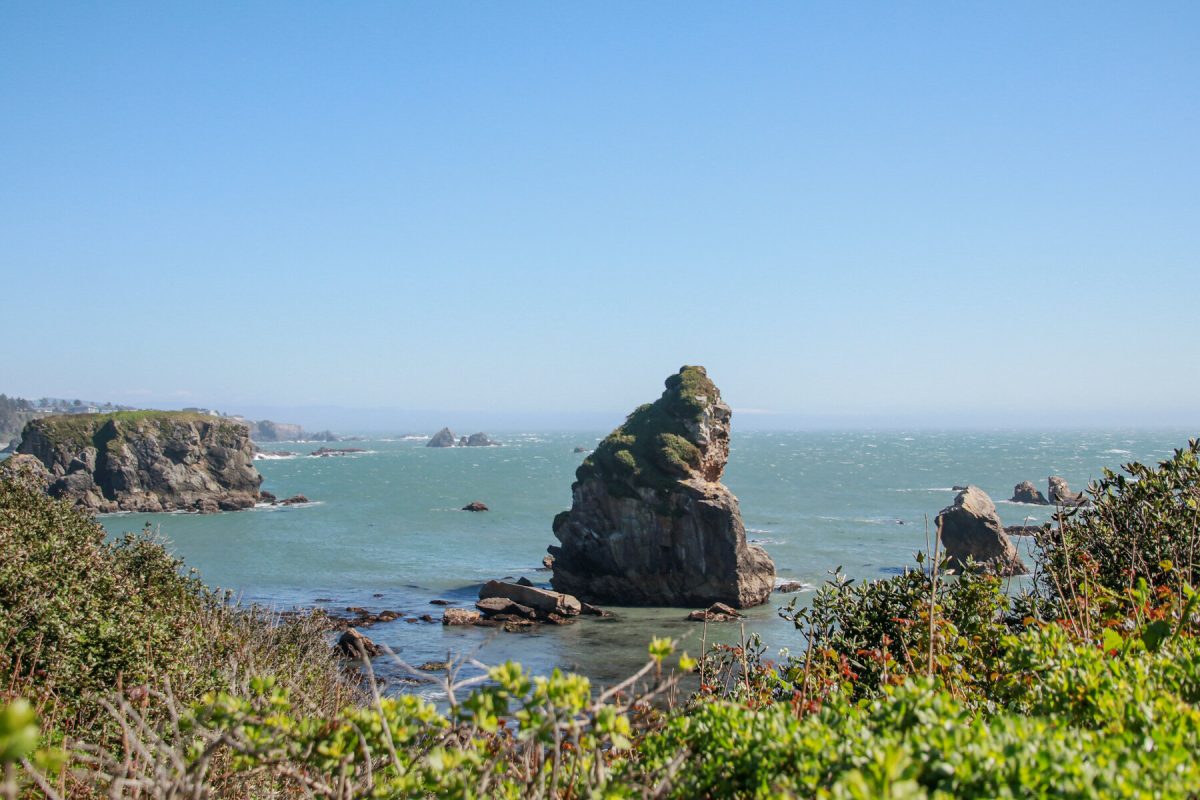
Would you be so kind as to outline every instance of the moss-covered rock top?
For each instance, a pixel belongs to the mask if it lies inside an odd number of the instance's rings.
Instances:
[[[31,421],[27,427],[36,429],[53,448],[65,452],[78,452],[87,447],[96,447],[100,449],[115,442],[120,443],[124,432],[141,431],[157,428],[165,432],[179,425],[193,425],[199,423],[229,427],[231,434],[241,428],[244,435],[248,435],[245,425],[236,421],[193,412],[148,410],[135,410],[98,414],[73,414],[48,416]]]
[[[640,406],[631,413],[623,424],[606,437],[576,471],[576,480],[583,481],[593,477],[603,477],[612,493],[621,494],[640,487],[667,489],[679,480],[689,477],[700,467],[704,442],[697,437],[706,412],[720,401],[720,393],[701,366],[683,366],[677,373],[667,378],[662,396],[654,402]]]

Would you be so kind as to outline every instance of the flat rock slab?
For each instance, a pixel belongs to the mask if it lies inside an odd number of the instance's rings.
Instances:
[[[492,598],[506,598],[543,614],[555,613],[561,616],[574,616],[580,614],[582,609],[579,600],[571,595],[519,584],[492,580],[481,588],[479,596],[481,600]]]
[[[521,604],[506,597],[489,597],[478,600],[475,604],[476,608],[486,616],[492,616],[504,614],[513,615],[528,619],[534,619],[538,613],[532,608]]]
[[[725,622],[738,620],[744,617],[730,606],[723,603],[715,603],[706,609],[697,610],[690,613],[687,618],[688,621],[711,622]]]

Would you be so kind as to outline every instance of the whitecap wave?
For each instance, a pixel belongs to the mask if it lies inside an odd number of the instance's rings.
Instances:
[[[261,451],[253,455],[253,460],[289,460],[299,458],[303,456],[303,454],[287,452],[288,453],[279,453],[267,451]]]

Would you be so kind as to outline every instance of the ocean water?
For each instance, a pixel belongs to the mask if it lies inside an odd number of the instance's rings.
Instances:
[[[594,446],[604,431],[585,433],[517,433],[493,435],[503,447],[433,449],[420,440],[377,438],[345,444],[368,452],[338,457],[308,457],[320,444],[283,443],[264,447],[301,456],[257,461],[265,488],[281,498],[302,492],[312,504],[216,514],[111,514],[100,519],[111,535],[150,526],[210,584],[232,590],[243,599],[282,609],[322,606],[337,610],[354,606],[441,618],[436,597],[470,607],[486,579],[524,576],[540,586],[550,579],[540,562],[553,538],[549,522],[569,504],[574,470],[584,457],[572,448]],[[816,586],[838,568],[858,580],[899,573],[926,544],[925,521],[954,500],[953,485],[975,483],[991,495],[1005,524],[1038,524],[1049,519],[1050,508],[1006,503],[1015,484],[1030,479],[1044,492],[1047,475],[1063,475],[1074,489],[1129,460],[1162,461],[1195,431],[930,432],[738,432],[735,427],[725,481],[739,498],[748,536],[772,554],[780,579]],[[616,609],[612,619],[581,618],[576,624],[518,633],[399,620],[375,625],[367,633],[412,664],[464,654],[492,664],[512,658],[541,673],[556,667],[581,671],[604,685],[622,679],[643,662],[652,635],[683,637],[685,649],[698,654],[702,625],[685,622],[686,609]],[[748,611],[747,631],[759,631],[773,650],[801,646],[801,637],[776,612],[795,595],[802,604],[810,591],[794,595],[774,594],[767,605]],[[709,625],[708,639],[737,637],[738,625]],[[489,513],[458,510],[475,499],[488,504]],[[383,674],[396,678],[399,672],[384,665]]]

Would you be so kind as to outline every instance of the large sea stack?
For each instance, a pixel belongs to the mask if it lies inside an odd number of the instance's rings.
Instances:
[[[940,512],[937,517],[942,544],[954,567],[961,570],[969,559],[999,575],[1020,575],[1027,571],[998,516],[994,503],[982,489],[969,485],[956,496],[954,503]]]
[[[656,402],[639,407],[588,456],[576,472],[572,508],[556,516],[552,530],[562,545],[548,548],[554,557],[552,587],[587,601],[621,605],[706,606],[719,601],[743,608],[767,602],[774,584],[775,565],[763,549],[747,543],[736,497],[719,482],[728,458],[731,411],[701,366],[686,366],[666,380],[666,390]]]
[[[83,414],[46,417],[29,422],[24,429],[19,453],[36,457],[49,473],[48,493],[98,512],[130,511],[149,512],[184,510],[208,512],[249,508],[256,503],[262,478],[253,465],[254,448],[246,424],[232,420],[188,412],[133,411],[108,414]]]

